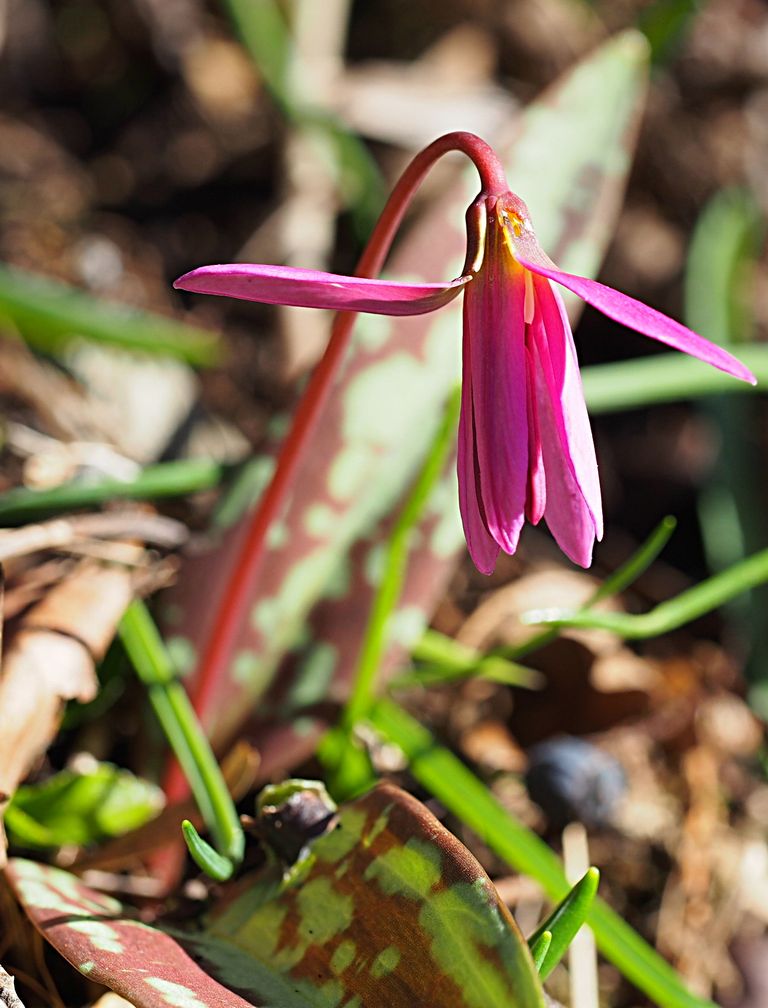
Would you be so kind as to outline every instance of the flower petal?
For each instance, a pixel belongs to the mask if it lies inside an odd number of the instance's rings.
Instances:
[[[500,230],[490,232],[483,266],[466,290],[464,306],[464,328],[468,349],[464,381],[471,381],[474,432],[483,513],[489,533],[507,553],[515,552],[523,523],[528,481],[527,384],[525,355],[524,294],[524,274],[502,245]]]
[[[536,375],[535,348],[528,344],[529,326],[526,330],[527,339],[525,348],[527,377],[528,439],[529,454],[528,471],[528,483],[525,510],[527,520],[535,526],[539,523],[544,513],[546,504],[546,483],[535,389]]]
[[[346,276],[276,265],[227,264],[202,267],[187,273],[175,281],[174,287],[194,292],[226,296],[265,303],[390,315],[414,315],[433,311],[453,299],[470,281],[472,277],[463,277],[449,283],[409,284]]]
[[[603,530],[602,501],[593,437],[584,397],[576,351],[567,313],[561,297],[548,280],[536,276],[534,282],[537,316],[532,327],[534,346],[541,362],[561,453],[584,498],[592,517],[594,533],[598,540],[602,538]]]
[[[463,343],[464,377],[462,382],[461,403],[458,438],[457,470],[459,491],[459,504],[464,532],[469,552],[477,570],[486,575],[493,573],[500,548],[488,531],[480,500],[480,488],[473,416],[471,373],[468,362],[468,336],[465,331]]]
[[[562,301],[546,280],[535,280],[537,312],[531,330],[535,360],[537,410],[546,483],[546,503],[544,515],[551,532],[563,551],[576,563],[584,567],[590,566],[594,539],[602,537],[602,510],[593,441],[586,412],[573,342]]]
[[[705,339],[681,324],[639,301],[598,282],[563,272],[536,257],[517,259],[522,265],[541,276],[555,281],[573,292],[610,318],[642,334],[699,359],[735,377],[753,384],[758,382],[752,372],[727,351]]]

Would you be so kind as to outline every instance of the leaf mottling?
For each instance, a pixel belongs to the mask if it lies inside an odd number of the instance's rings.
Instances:
[[[399,894],[411,900],[425,900],[441,877],[441,857],[438,849],[426,842],[415,838],[410,838],[403,847],[393,847],[373,860],[364,874],[365,881],[375,881],[385,895]]]
[[[380,979],[393,971],[397,966],[402,955],[396,946],[390,946],[379,953],[376,957],[371,965],[370,971],[372,976],[376,979]]]
[[[194,991],[181,984],[154,977],[145,980],[148,985],[162,994],[164,1001],[175,1008],[210,1008],[197,997]]]
[[[126,951],[116,931],[108,924],[98,921],[77,921],[69,924],[70,929],[83,935],[88,939],[94,948],[100,951],[121,955]]]

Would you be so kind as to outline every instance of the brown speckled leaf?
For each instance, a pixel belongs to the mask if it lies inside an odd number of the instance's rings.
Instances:
[[[525,942],[485,872],[470,853],[414,798],[390,784],[380,784],[372,792],[340,808],[338,825],[313,843],[311,865],[301,881],[278,893],[256,877],[199,932],[169,935],[131,920],[114,900],[93,893],[67,872],[21,860],[11,861],[8,873],[23,905],[44,936],[77,968],[143,1008],[198,1008],[254,1005],[271,1008],[543,1008],[543,993]]]
[[[43,936],[83,975],[114,990],[135,1005],[157,1008],[180,1006],[184,1008],[248,1008],[249,1003],[214,980],[203,970],[175,939],[159,930],[132,919],[117,901],[91,890],[70,873],[45,865],[21,859],[11,859],[7,872],[22,905]]]

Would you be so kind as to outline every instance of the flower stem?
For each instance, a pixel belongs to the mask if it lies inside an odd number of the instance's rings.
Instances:
[[[296,411],[291,428],[282,447],[272,481],[261,498],[252,517],[239,562],[221,597],[211,637],[204,652],[192,696],[193,705],[200,715],[206,710],[228,664],[251,599],[264,554],[266,534],[281,511],[301,460],[314,432],[348,347],[356,313],[345,312],[336,317],[327,349],[314,371]],[[437,159],[451,151],[458,151],[467,155],[476,165],[483,189],[491,193],[505,192],[507,187],[502,167],[494,152],[484,141],[470,133],[456,132],[444,135],[415,156],[396,184],[373,231],[355,272],[359,277],[374,278],[380,273],[395,235],[418,187]],[[168,794],[180,787],[180,779],[177,773],[175,787],[168,781]]]

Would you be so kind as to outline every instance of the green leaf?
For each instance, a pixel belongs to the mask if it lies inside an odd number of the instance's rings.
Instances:
[[[449,810],[457,816],[514,869],[535,879],[552,900],[561,900],[569,890],[561,862],[551,849],[535,834],[505,810],[482,782],[450,751],[438,745],[428,730],[389,700],[381,700],[372,709],[371,722],[386,740],[400,747],[408,758],[411,774]],[[598,898],[587,918],[600,950],[633,984],[661,1008],[716,1008],[712,1003],[696,997],[687,990],[677,972],[612,910]]]
[[[580,881],[574,886],[545,921],[528,940],[541,979],[545,980],[561,959],[586,919],[595,897],[599,882],[599,871],[595,868],[590,868]]]
[[[192,823],[186,819],[181,822],[182,833],[191,857],[202,871],[211,878],[217,881],[225,881],[231,877],[235,866],[230,858],[220,854],[200,836]]]
[[[620,362],[588,366],[581,370],[586,402],[592,415],[619,412],[664,403],[722,393],[739,396],[764,394],[768,380],[768,346],[738,348],[739,359],[752,370],[758,380],[757,386],[740,381],[702,362],[679,353],[664,353]]]
[[[707,338],[724,344],[748,340],[754,322],[748,306],[748,283],[753,264],[765,236],[765,223],[759,206],[747,191],[736,189],[725,189],[717,193],[708,203],[697,222],[686,262],[685,285],[685,309],[686,323]]]
[[[313,134],[326,145],[332,157],[341,192],[352,213],[356,229],[362,240],[368,236],[385,201],[384,183],[376,162],[361,139],[349,131],[343,122],[327,110],[313,106],[295,94],[291,84],[291,63],[302,55],[295,52],[290,32],[278,3],[274,0],[223,0],[245,48],[257,67],[283,114],[294,126]]]
[[[76,337],[147,353],[171,356],[199,366],[211,366],[220,358],[219,336],[214,332],[161,316],[97,299],[77,289],[43,277],[0,265],[0,324],[9,322],[32,346],[54,353]]]
[[[738,356],[749,346],[755,330],[754,305],[757,295],[755,266],[764,243],[766,227],[762,212],[748,192],[730,188],[716,193],[700,214],[690,246],[685,275],[685,323],[720,345],[731,345]],[[708,565],[714,572],[723,571],[744,556],[767,546],[762,481],[763,451],[758,434],[763,406],[752,399],[720,396],[706,399],[700,406],[702,413],[719,431],[720,448],[714,466],[698,493],[698,512]],[[768,597],[768,589],[753,590],[727,604],[724,614],[730,625],[729,634],[745,642],[745,675],[751,681],[750,702],[765,711],[765,670],[768,657],[768,627],[764,618]]]
[[[677,51],[687,30],[703,6],[702,0],[655,0],[642,10],[637,19],[637,26],[644,32],[651,46],[652,62],[656,64],[667,62]]]
[[[535,941],[529,939],[529,945],[536,970],[541,974],[541,968],[552,940],[552,933],[545,930],[538,935]]]
[[[26,847],[54,847],[64,845],[86,845],[126,833],[153,818],[164,805],[163,792],[154,785],[108,763],[100,763],[87,772],[64,770],[37,784],[23,785],[17,789],[6,812],[6,825],[12,842]]]

